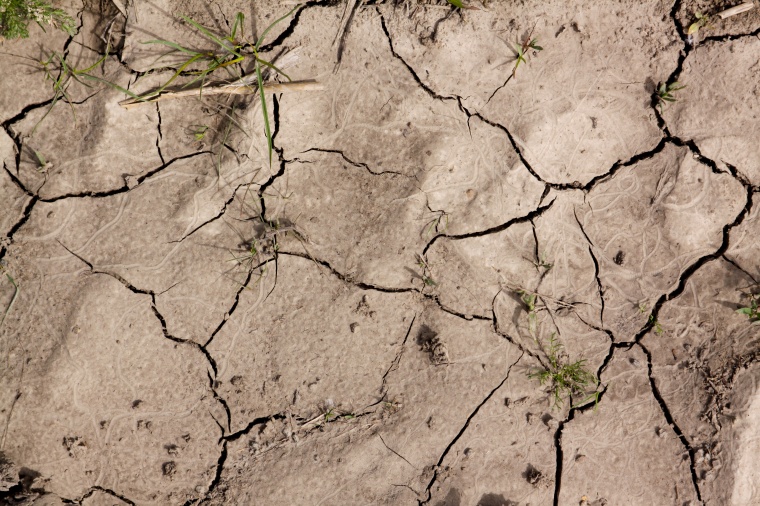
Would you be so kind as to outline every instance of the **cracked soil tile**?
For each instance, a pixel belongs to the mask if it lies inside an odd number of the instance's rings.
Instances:
[[[66,288],[47,287],[35,290],[34,270],[45,267],[25,259],[17,270],[18,280],[26,290],[21,295],[22,316],[11,319],[2,330],[4,340],[18,332],[30,338],[4,353],[14,366],[4,370],[4,384],[13,370],[19,395],[11,414],[7,416],[3,445],[6,452],[38,474],[35,483],[65,498],[78,498],[90,487],[98,484],[139,501],[175,502],[197,497],[196,487],[205,488],[211,481],[218,451],[216,441],[220,433],[211,413],[218,411],[208,387],[207,364],[202,354],[188,345],[180,345],[163,338],[158,320],[152,315],[149,296],[131,293],[121,283],[106,275],[82,275],[81,271],[57,274],[55,284]],[[56,303],[71,293],[76,290],[78,303],[62,307]],[[72,261],[57,262],[58,268],[71,269]]]
[[[239,308],[209,345],[208,350],[218,366],[217,391],[230,405],[232,433],[239,431],[252,419],[271,413],[281,413],[287,409],[317,415],[333,406],[353,413],[382,398],[380,387],[384,374],[395,357],[419,304],[413,294],[392,294],[360,289],[346,283],[309,259],[280,254],[277,263],[269,262],[240,295]]]
[[[641,342],[652,352],[652,373],[659,391],[670,412],[694,450],[695,470],[705,504],[729,504],[735,484],[757,472],[756,465],[739,467],[740,450],[747,439],[742,437],[752,430],[747,417],[756,415],[747,412],[760,371],[756,363],[760,357],[760,327],[749,322],[747,317],[736,313],[736,309],[746,303],[737,289],[754,283],[745,273],[723,260],[716,260],[705,265],[691,276],[680,296],[663,305],[658,317],[664,330],[660,336],[650,331]],[[748,377],[740,381],[742,374]]]
[[[389,13],[389,29],[396,51],[434,92],[445,97],[461,96],[467,107],[504,126],[512,133],[526,160],[543,180],[554,183],[584,183],[608,170],[615,162],[654,147],[658,135],[655,119],[648,105],[652,90],[646,80],[663,80],[675,64],[681,42],[668,16],[668,5],[658,1],[620,3],[615,1],[575,3],[571,12],[555,8],[558,2],[532,1],[519,7],[519,14],[507,3],[496,3],[486,11],[470,11],[461,15],[452,15],[439,25],[435,39],[424,38],[432,25],[431,16],[407,17],[400,8]],[[509,78],[516,60],[514,47],[530,36],[537,39],[543,51],[527,51],[528,62],[519,66],[515,78]],[[608,25],[615,25],[614,33],[609,31]]]
[[[720,169],[725,169],[727,164],[734,166],[755,185],[760,185],[760,148],[756,140],[760,134],[759,120],[760,108],[758,101],[760,95],[760,41],[757,37],[747,37],[739,40],[706,43],[693,50],[685,60],[679,82],[686,87],[676,93],[676,102],[664,108],[664,117],[671,133],[685,139],[693,139],[703,155],[715,161]]]
[[[747,195],[740,183],[728,174],[712,172],[710,168],[696,160],[688,149],[666,144],[662,151],[651,158],[621,169],[611,180],[599,184],[586,196],[586,205],[578,209],[577,215],[592,244],[592,248],[599,263],[599,276],[605,300],[605,326],[613,332],[619,341],[630,341],[646,323],[655,303],[660,297],[676,288],[683,273],[700,258],[715,253],[722,244],[723,227],[733,222],[745,205],[743,195]]]
[[[450,444],[465,428],[472,414],[510,372],[510,368],[521,356],[517,349],[492,332],[489,322],[467,321],[440,311],[435,305],[425,302],[424,309],[418,305],[394,337],[396,358],[387,357],[384,378],[375,379],[376,398],[383,401],[353,413],[347,404],[338,404],[339,397],[334,397],[336,418],[324,424],[325,414],[318,415],[318,423],[310,422],[308,399],[303,395],[293,409],[293,422],[283,419],[258,425],[229,444],[227,462],[213,504],[220,504],[232,497],[244,500],[262,500],[274,504],[292,504],[294,500],[384,504],[407,504],[425,498],[427,485],[433,477],[435,467]],[[400,319],[389,314],[388,295],[369,293],[366,309],[377,310],[375,318],[386,323]],[[317,391],[336,379],[323,376]],[[289,354],[300,358],[310,367],[313,360],[306,356]],[[355,376],[355,371],[343,369],[346,375]],[[278,382],[288,381],[284,376]]]
[[[87,261],[95,270],[117,275],[139,290],[156,293],[156,306],[166,319],[168,333],[178,338],[204,343],[225,313],[240,284],[240,267],[232,260],[233,252],[239,255],[241,239],[230,226],[218,220],[182,240],[185,236],[218,213],[232,189],[218,187],[207,155],[174,162],[162,172],[129,191],[105,197],[66,198],[50,203],[38,202],[24,227],[13,239],[28,249],[28,255],[37,256],[41,261],[80,257],[79,267],[84,267]],[[202,269],[195,265],[195,259],[204,256],[207,262]],[[131,232],[138,223],[142,232],[136,235]]]
[[[599,409],[590,409],[578,414],[563,427],[561,440],[563,455],[562,477],[559,504],[578,504],[584,496],[592,500],[604,499],[616,504],[695,504],[697,498],[691,479],[688,455],[670,428],[651,392],[647,372],[647,357],[637,347],[627,351],[618,350],[601,378],[608,386]]]
[[[155,131],[156,117],[155,109],[143,109],[141,114],[131,114],[117,104],[123,94],[107,86],[97,91],[74,81],[69,87],[71,105],[61,98],[53,108],[43,106],[30,111],[22,118],[10,125],[10,129],[23,139],[24,146],[19,166],[19,178],[26,187],[43,198],[54,198],[63,195],[108,192],[124,187],[126,177],[137,178],[162,165],[155,146],[155,138],[144,135],[143,131]],[[107,61],[105,73],[96,75],[125,87],[130,76],[112,58]],[[70,56],[72,65],[83,67],[91,65],[98,59],[98,55],[91,51],[76,47]],[[41,154],[50,165],[42,170],[34,151]]]

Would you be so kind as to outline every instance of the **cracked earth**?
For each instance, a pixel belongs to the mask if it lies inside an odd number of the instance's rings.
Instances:
[[[491,2],[486,10],[456,10],[440,1],[310,0],[269,34],[261,57],[283,63],[293,80],[316,79],[323,89],[267,94],[274,149],[270,165],[260,105],[255,96],[184,98],[122,108],[123,93],[104,85],[71,83],[68,102],[57,101],[37,62],[55,51],[81,69],[109,53],[95,75],[141,94],[169,78],[178,62],[144,41],[161,38],[199,49],[214,49],[178,16],[183,14],[219,33],[228,33],[237,11],[246,14],[245,34],[255,36],[292,7],[292,2],[157,0],[129,3],[124,13],[107,0],[67,0],[62,6],[80,20],[77,36],[32,27],[32,38],[0,46],[0,261],[0,312],[8,308],[0,330],[0,500],[12,504],[182,504],[639,505],[760,505],[760,327],[738,312],[760,288],[760,120],[760,7],[688,36],[695,11],[716,12],[735,4],[721,0],[551,1]],[[547,387],[528,375],[550,364],[549,339],[559,342],[564,361],[582,360],[599,385],[555,405]],[[532,33],[541,46],[512,76],[516,45]],[[676,101],[659,107],[655,86],[679,81]],[[524,301],[535,295],[534,324]]]

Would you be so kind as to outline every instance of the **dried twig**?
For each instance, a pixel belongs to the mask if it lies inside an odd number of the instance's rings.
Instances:
[[[745,2],[739,5],[725,10],[718,13],[717,16],[721,18],[721,19],[725,19],[730,17],[750,10],[754,8],[753,2]]]

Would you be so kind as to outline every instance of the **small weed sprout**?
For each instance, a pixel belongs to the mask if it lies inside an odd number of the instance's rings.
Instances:
[[[528,330],[531,337],[538,343],[537,317],[535,304],[537,299],[537,294],[527,292],[523,290],[518,290],[517,292],[527,309],[528,319]]]
[[[40,151],[32,150],[35,156],[38,165],[36,169],[40,172],[44,172],[51,168],[52,168],[53,164],[47,161],[43,154]]]
[[[463,9],[478,10],[478,8],[473,6],[466,6],[462,0],[447,0],[449,4],[460,9]]]
[[[28,26],[30,22],[35,22],[45,31],[44,25],[53,26],[72,36],[76,33],[76,21],[62,9],[55,8],[48,3],[41,0],[0,0],[0,40],[5,39],[10,40],[29,37]]]
[[[535,52],[541,51],[544,49],[537,44],[537,38],[532,38],[533,28],[520,46],[515,46],[516,54],[516,61],[512,73],[512,77],[515,78],[517,70],[521,62],[527,65],[527,61],[526,57],[529,50],[533,50]]]
[[[435,286],[438,284],[432,279],[429,266],[427,262],[421,255],[417,254],[416,257],[418,266],[422,271],[419,276],[422,280],[425,286]]]
[[[663,333],[663,329],[660,323],[656,320],[654,316],[650,314],[648,320],[649,324],[651,324],[656,334],[660,335]]]
[[[538,379],[541,386],[549,385],[549,392],[553,400],[553,408],[562,408],[565,398],[584,397],[577,405],[581,405],[593,398],[597,404],[600,393],[598,389],[599,383],[596,377],[586,369],[586,362],[584,358],[570,363],[567,354],[562,351],[562,345],[552,332],[547,346],[539,336],[537,310],[538,294],[521,289],[515,290],[527,310],[528,326],[528,332],[547,358],[548,364],[542,362],[542,366],[528,373],[529,378]]]
[[[686,88],[677,81],[669,84],[665,83],[660,83],[657,89],[657,105],[662,113],[664,104],[667,102],[674,102],[677,100],[673,93]]]
[[[760,323],[760,311],[758,307],[758,302],[760,299],[760,295],[752,294],[746,294],[749,299],[749,305],[736,310],[737,313],[741,314],[746,315],[751,322],[756,323]]]
[[[429,237],[435,234],[446,233],[449,222],[449,214],[445,211],[439,210],[433,212],[434,216],[426,223],[424,231],[425,236]]]
[[[187,133],[193,137],[197,142],[202,142],[211,129],[208,125],[193,124],[195,125],[190,125],[187,129]]]
[[[691,38],[695,34],[699,32],[699,30],[703,28],[712,29],[713,27],[711,23],[711,16],[697,12],[695,14],[696,21],[691,24],[688,28],[686,34]]]
[[[537,271],[541,272],[542,268],[544,274],[548,273],[553,267],[553,262],[546,262],[546,255],[544,252],[539,259],[532,261]]]
[[[582,396],[583,400],[575,405],[580,405],[591,399],[598,403],[599,392],[597,391],[598,381],[594,375],[585,368],[586,361],[582,359],[571,363],[567,360],[567,356],[562,350],[562,346],[556,339],[553,333],[549,340],[548,348],[544,350],[549,362],[548,367],[535,370],[527,375],[532,379],[538,379],[541,386],[549,385],[549,391],[553,401],[553,407],[559,409],[563,406],[565,397],[570,399],[574,396]],[[589,393],[593,388],[593,392]]]
[[[52,82],[53,92],[53,98],[48,109],[32,130],[32,135],[41,123],[49,114],[58,102],[62,100],[69,104],[75,123],[77,120],[74,105],[68,94],[68,89],[73,81],[88,87],[92,87],[84,81],[92,81],[104,84],[133,97],[138,97],[134,93],[103,78],[93,75],[92,72],[108,58],[110,47],[107,47],[104,55],[90,66],[83,69],[78,69],[69,63],[62,54],[55,52],[49,55],[47,59],[37,61],[44,73],[45,79]]]

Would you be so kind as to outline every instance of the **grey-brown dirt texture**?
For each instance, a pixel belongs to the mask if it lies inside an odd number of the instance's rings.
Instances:
[[[65,0],[55,3],[77,19],[77,35],[32,25],[30,39],[0,42],[0,504],[51,505],[360,505],[467,506],[759,505],[760,494],[760,323],[737,310],[760,302],[760,6],[723,20],[713,15],[738,3],[727,0],[468,0],[461,11],[443,0],[211,0]],[[267,123],[257,89],[242,95],[197,93],[124,108],[125,89],[144,94],[181,71],[176,86],[195,79],[186,54],[149,41],[161,39],[211,55],[221,49],[187,20],[193,20],[221,38],[229,35],[239,11],[244,17],[235,40],[253,42],[290,10],[263,38],[258,54],[296,81],[315,80],[317,85],[264,92]],[[251,44],[241,61],[219,70],[220,79],[256,76]],[[73,68],[88,70],[57,93],[42,61],[57,78],[62,58]],[[661,83],[677,83],[672,103],[657,96]],[[698,12],[713,16],[697,33],[687,33]],[[288,81],[266,68],[262,79]],[[271,163],[265,124],[270,124]]]

